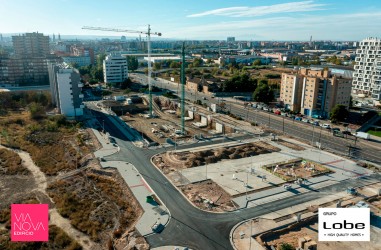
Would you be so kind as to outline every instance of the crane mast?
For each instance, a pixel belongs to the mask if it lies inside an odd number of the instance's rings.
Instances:
[[[151,54],[151,35],[155,35],[159,36],[163,35],[159,32],[151,32],[151,29],[149,24],[148,26],[148,30],[147,32],[143,31],[129,30],[121,29],[109,28],[99,27],[85,26],[81,28],[83,29],[92,30],[109,31],[113,32],[134,33],[143,34],[147,35],[147,40],[148,60],[148,75],[149,95],[149,116],[153,118],[152,103],[152,88],[151,79],[152,75]]]

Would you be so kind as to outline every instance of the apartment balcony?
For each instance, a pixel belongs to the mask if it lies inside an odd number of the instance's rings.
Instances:
[[[80,98],[84,98],[84,95],[83,94],[79,94],[78,98],[79,97]]]
[[[84,103],[83,105],[82,103],[80,106],[81,109],[84,109],[85,107]]]
[[[79,83],[78,86],[80,88],[84,87],[83,86],[83,83]]]

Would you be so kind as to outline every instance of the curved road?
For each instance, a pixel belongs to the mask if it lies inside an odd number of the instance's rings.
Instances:
[[[232,249],[229,239],[229,234],[234,225],[244,220],[260,216],[268,213],[274,211],[326,196],[326,192],[334,192],[345,190],[348,185],[355,186],[362,185],[370,178],[380,178],[378,175],[344,182],[313,192],[307,193],[251,208],[238,210],[233,212],[223,213],[211,213],[199,210],[191,205],[183,196],[166,178],[158,169],[151,164],[150,160],[153,155],[163,151],[163,149],[157,150],[152,150],[136,148],[118,129],[113,123],[108,120],[106,115],[98,112],[97,117],[101,123],[105,119],[105,129],[112,136],[116,138],[118,144],[121,149],[119,153],[105,158],[108,160],[117,160],[126,161],[132,163],[165,204],[171,213],[171,220],[162,233],[146,237],[149,244],[153,247],[172,245],[186,246],[195,249]]]

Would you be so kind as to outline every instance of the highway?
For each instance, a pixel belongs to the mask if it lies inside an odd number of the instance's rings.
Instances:
[[[211,213],[199,210],[191,205],[183,196],[166,178],[158,169],[151,164],[150,159],[154,155],[167,149],[161,149],[153,150],[137,148],[118,129],[107,117],[104,113],[93,111],[101,125],[104,121],[105,130],[115,137],[121,151],[117,154],[105,157],[106,161],[118,160],[132,163],[165,204],[171,213],[171,220],[162,233],[145,237],[152,248],[160,246],[171,245],[185,246],[195,249],[203,250],[208,249],[232,249],[229,239],[229,234],[234,225],[244,220],[260,216],[277,210],[313,200],[327,195],[327,192],[333,193],[345,190],[349,186],[356,186],[365,184],[369,180],[374,178],[380,179],[379,175],[371,176],[342,182],[315,192],[311,192],[265,204],[259,206],[226,213]],[[213,141],[208,144],[217,143],[219,141]]]
[[[370,143],[361,139],[355,141],[355,136],[349,136],[345,138],[336,137],[331,134],[329,130],[314,126],[311,124],[296,121],[290,118],[277,115],[268,112],[256,110],[250,107],[246,109],[241,102],[230,102],[225,98],[223,101],[227,104],[226,106],[230,113],[237,115],[248,121],[252,122],[252,121],[266,126],[272,130],[276,130],[277,135],[284,133],[297,139],[300,139],[311,144],[316,145],[316,142],[320,142],[322,149],[326,149],[345,156],[350,156],[354,159],[370,161],[381,165],[381,154],[379,153],[381,148],[379,145],[373,146],[369,144]],[[219,103],[222,98],[210,98],[210,96],[200,93],[193,93],[186,91],[185,97],[192,102],[199,100],[209,105],[212,103]],[[176,92],[180,96],[181,86],[174,83],[170,84],[166,82],[160,81],[152,80],[153,85]],[[135,80],[140,81],[145,85],[147,81],[146,76],[141,74],[130,74]]]

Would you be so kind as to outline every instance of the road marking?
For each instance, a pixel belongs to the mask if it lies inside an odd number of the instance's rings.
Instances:
[[[129,187],[132,188],[143,186],[147,186],[143,183],[140,184],[131,186]]]

